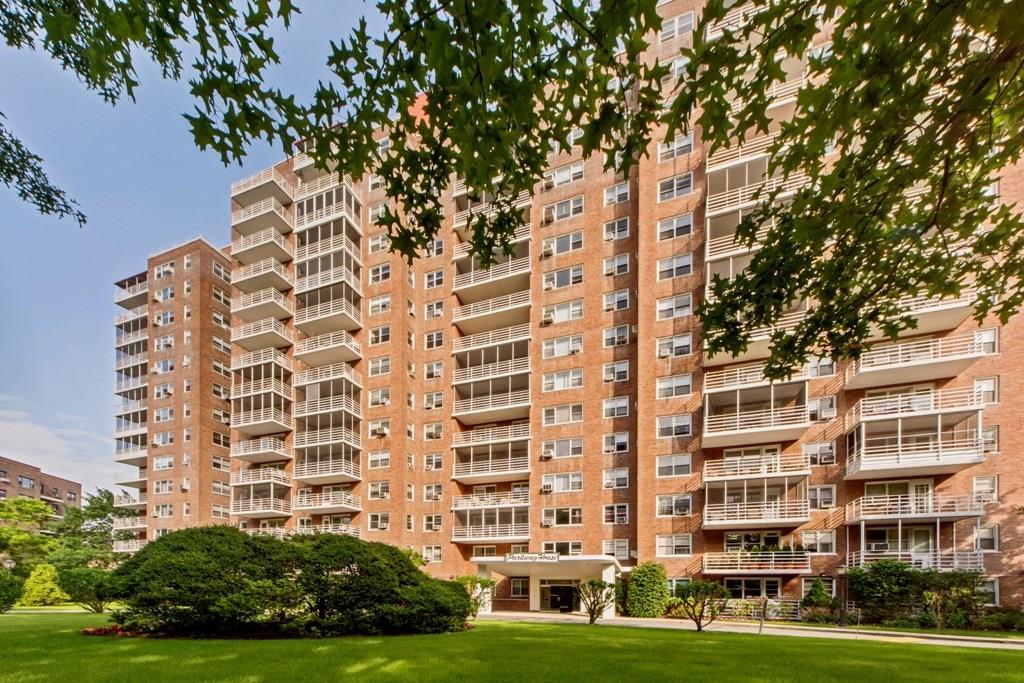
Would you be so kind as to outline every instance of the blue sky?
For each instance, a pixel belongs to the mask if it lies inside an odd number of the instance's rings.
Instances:
[[[148,255],[201,234],[218,246],[229,242],[229,183],[280,160],[281,150],[264,145],[252,149],[243,166],[224,167],[215,154],[196,149],[181,113],[192,110],[187,84],[164,82],[153,69],[142,70],[137,100],[110,107],[43,55],[14,51],[0,44],[0,109],[7,117],[6,124],[35,152],[44,157],[50,177],[78,200],[89,219],[86,227],[40,215],[0,185],[0,355],[0,454],[36,464],[53,473],[82,481],[88,489],[112,486],[114,476],[129,469],[113,462],[113,281],[140,270]],[[282,65],[272,73],[272,81],[289,85],[301,98],[329,73],[324,65],[330,40],[346,36],[361,14],[375,12],[371,5],[351,0],[328,2],[298,2],[303,9],[288,32],[277,33]]]

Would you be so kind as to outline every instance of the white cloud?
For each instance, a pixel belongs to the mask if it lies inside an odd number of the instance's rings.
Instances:
[[[98,487],[113,488],[114,479],[126,473],[126,468],[113,461],[113,434],[105,434],[91,428],[85,419],[74,415],[58,414],[46,421],[23,408],[23,402],[9,395],[0,395],[0,454],[39,467],[45,472],[82,483],[83,491],[90,492]]]

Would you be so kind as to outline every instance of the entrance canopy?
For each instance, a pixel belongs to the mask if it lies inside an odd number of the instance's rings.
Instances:
[[[604,578],[611,571],[613,577],[622,571],[621,563],[612,555],[580,555],[568,556],[555,553],[511,553],[503,556],[471,558],[473,562],[482,570],[508,576],[588,580],[594,578]]]

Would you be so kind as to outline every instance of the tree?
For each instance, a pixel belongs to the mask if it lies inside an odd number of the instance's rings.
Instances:
[[[589,624],[593,624],[604,615],[605,610],[614,604],[615,598],[615,592],[614,585],[599,579],[591,579],[579,584],[576,589],[581,603],[588,616]]]
[[[679,609],[690,619],[694,622],[698,631],[702,631],[705,626],[711,623],[724,611],[730,595],[723,585],[715,582],[701,581],[693,581],[685,584],[678,585],[676,589],[676,597],[680,599]]]
[[[109,603],[113,600],[110,573],[103,569],[87,567],[77,567],[59,571],[57,575],[57,584],[70,600],[95,613],[103,613]]]
[[[0,615],[9,611],[21,596],[22,590],[22,581],[10,571],[0,568]]]
[[[60,604],[68,601],[68,595],[62,591],[57,582],[57,570],[53,565],[42,563],[35,566],[24,584],[20,600],[21,604],[28,606],[47,606]]]
[[[67,506],[63,519],[53,524],[51,530],[55,537],[56,546],[46,560],[62,570],[73,567],[97,567],[111,569],[116,563],[112,547],[114,538],[113,521],[115,517],[131,513],[116,509],[113,504],[113,493],[105,489],[98,489],[95,493],[86,495],[81,508]]]
[[[875,561],[863,568],[857,567],[851,568],[848,574],[848,584],[850,593],[853,599],[861,603],[863,612],[867,621],[884,621],[900,616],[914,600],[915,595],[921,595],[917,589],[920,583],[913,570],[908,564],[895,560],[882,559]]]
[[[663,566],[657,562],[648,561],[638,564],[630,573],[629,584],[626,596],[627,614],[632,617],[640,617],[655,618],[663,615],[669,595],[667,574]]]
[[[966,626],[968,621],[976,618],[981,602],[979,591],[981,584],[981,575],[975,572],[952,571],[946,572],[932,569],[918,572],[917,578],[923,602],[938,629],[952,626],[962,628]]]
[[[472,575],[462,575],[454,578],[453,581],[464,587],[470,600],[470,617],[475,620],[478,615],[479,611],[485,600],[490,604],[491,592],[496,583],[493,579]]]
[[[0,560],[6,560],[13,564],[12,571],[21,579],[27,578],[35,565],[43,561],[56,545],[52,536],[41,533],[46,527],[53,512],[49,505],[39,500],[24,498],[0,499]]]

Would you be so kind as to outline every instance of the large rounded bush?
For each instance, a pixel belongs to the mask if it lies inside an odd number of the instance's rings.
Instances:
[[[667,575],[663,566],[659,563],[648,561],[638,565],[630,572],[626,600],[627,611],[629,616],[654,618],[663,616],[669,596]]]

